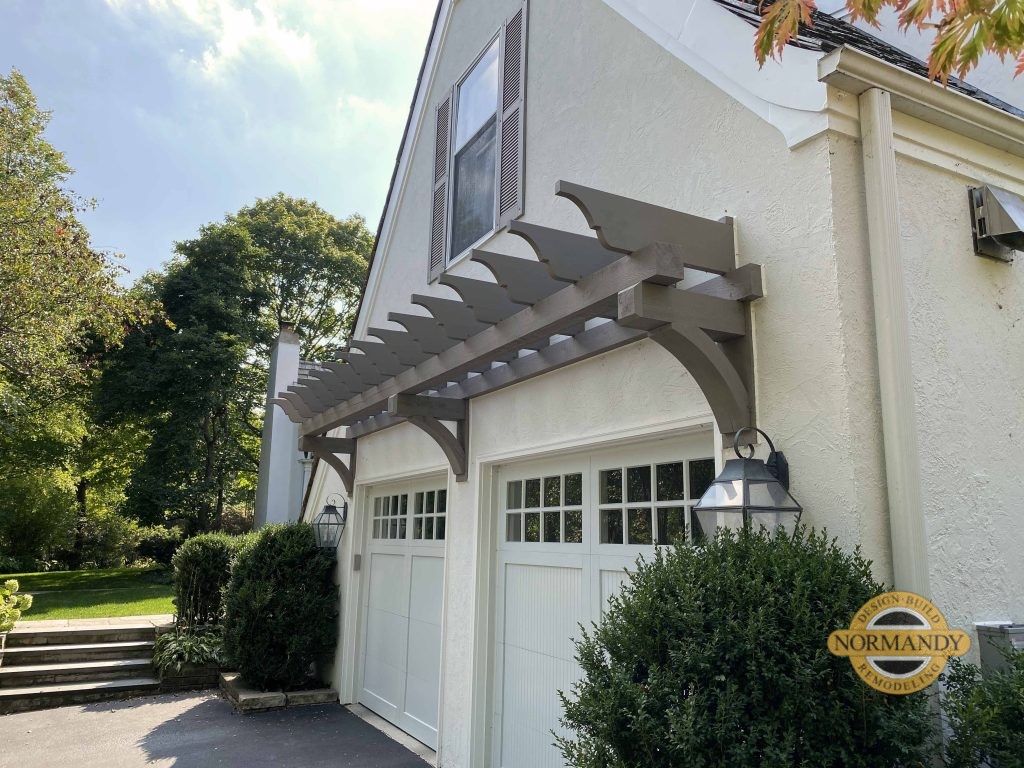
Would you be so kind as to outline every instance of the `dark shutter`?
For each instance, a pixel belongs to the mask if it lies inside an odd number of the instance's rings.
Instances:
[[[435,148],[433,172],[433,193],[429,261],[429,281],[435,280],[443,270],[446,264],[447,240],[447,209],[448,199],[452,95],[451,94],[435,108]]]
[[[507,20],[502,30],[502,89],[500,97],[499,148],[496,199],[496,219],[499,227],[522,215],[524,202],[524,175],[526,56],[527,8],[525,4],[520,10]]]

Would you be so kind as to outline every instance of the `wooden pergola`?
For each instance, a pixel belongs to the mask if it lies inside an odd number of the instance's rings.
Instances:
[[[413,293],[409,303],[426,309],[429,315],[392,311],[387,318],[406,330],[367,329],[378,341],[354,341],[333,361],[307,365],[297,382],[273,400],[300,426],[300,447],[332,465],[351,494],[358,438],[403,422],[414,424],[435,440],[447,456],[457,480],[467,479],[468,400],[646,338],[660,344],[684,365],[705,394],[722,434],[755,424],[753,374],[749,302],[763,296],[761,265],[736,266],[732,219],[710,220],[563,181],[556,185],[556,193],[577,205],[597,238],[571,233],[513,220],[508,231],[525,239],[536,253],[537,261],[474,249],[470,258],[491,270],[495,283],[443,273],[438,280],[459,295],[457,300]],[[717,275],[685,289],[678,287],[688,269]],[[342,437],[327,434],[344,427]]]

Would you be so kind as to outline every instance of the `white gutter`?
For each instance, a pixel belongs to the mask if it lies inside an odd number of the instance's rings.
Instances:
[[[1024,157],[1024,119],[960,92],[942,86],[861,51],[843,46],[821,58],[818,63],[819,80],[848,93],[859,96],[874,87],[890,93],[892,109],[1020,157]]]
[[[890,93],[878,88],[870,88],[859,95],[860,121],[876,339],[894,578],[896,588],[930,597],[925,527],[923,511],[907,312],[901,249],[901,234]]]

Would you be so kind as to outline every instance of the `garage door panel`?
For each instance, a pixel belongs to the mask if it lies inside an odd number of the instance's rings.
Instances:
[[[619,593],[629,577],[624,569],[606,570],[602,569],[600,573],[600,586],[601,608],[602,614],[606,609],[609,598]]]
[[[562,766],[559,752],[552,746],[551,728],[556,728],[562,710],[557,691],[568,692],[581,673],[575,661],[557,658],[506,645],[504,649],[504,685],[502,693],[502,765],[510,766]]]
[[[583,594],[583,574],[581,569],[552,566],[539,566],[510,563],[505,566],[504,621],[504,644],[561,659],[572,659],[574,651],[571,638],[579,635],[578,625],[586,616]]]
[[[439,627],[443,600],[443,575],[444,561],[442,557],[413,555],[411,566],[411,597],[409,603],[410,618],[435,625]]]
[[[387,659],[382,657],[367,656],[364,663],[363,682],[364,693],[370,694],[391,708],[397,709],[402,699],[403,688],[406,675],[404,667],[389,663]]]
[[[408,634],[408,619],[386,611],[380,611],[370,608],[368,614],[365,655],[369,658],[383,658],[396,667],[404,668],[407,651],[406,647]]]
[[[405,555],[401,554],[370,552],[370,572],[369,601],[375,610],[403,616],[408,616],[409,594],[407,589],[396,589],[395,584],[405,584]]]

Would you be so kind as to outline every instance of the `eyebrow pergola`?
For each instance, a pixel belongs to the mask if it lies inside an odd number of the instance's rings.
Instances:
[[[749,302],[763,296],[761,265],[736,266],[732,219],[710,220],[560,180],[555,194],[575,203],[597,238],[513,220],[508,230],[530,243],[537,261],[475,249],[469,258],[489,268],[495,283],[443,273],[438,280],[459,296],[459,300],[413,294],[409,301],[430,313],[390,312],[387,318],[406,330],[370,328],[367,333],[380,341],[353,340],[336,361],[304,364],[297,382],[273,399],[300,428],[299,449],[311,452],[335,468],[351,494],[358,438],[403,422],[414,423],[441,446],[458,481],[467,478],[468,400],[649,337],[683,363],[707,399],[719,429],[724,435],[755,424]],[[690,269],[715,275],[687,288],[677,287]],[[344,427],[341,437],[327,434]],[[455,423],[454,433],[443,422]]]

